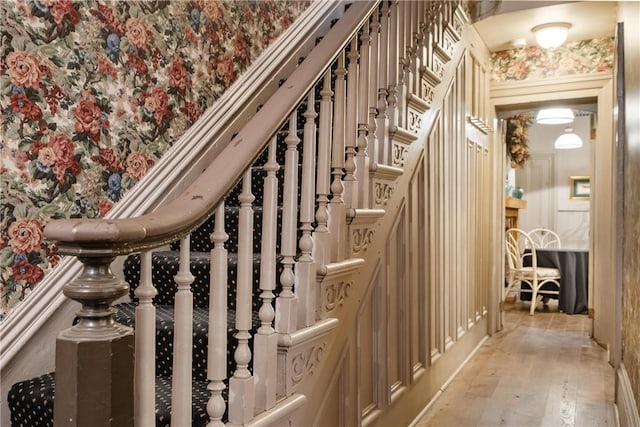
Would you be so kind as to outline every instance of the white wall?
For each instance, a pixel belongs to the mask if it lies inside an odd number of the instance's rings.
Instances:
[[[590,117],[576,117],[574,123],[570,125],[577,134],[582,138],[584,145],[580,149],[560,150],[554,149],[554,143],[557,137],[563,133],[566,125],[532,125],[529,131],[529,148],[533,158],[547,157],[552,156],[555,173],[551,174],[554,178],[543,191],[545,195],[535,194],[536,201],[546,197],[553,200],[548,204],[555,212],[554,224],[550,225],[560,235],[563,247],[589,249],[589,201],[576,201],[570,199],[570,176],[591,176],[591,162]],[[521,211],[519,220],[521,229],[529,229],[540,225],[540,220],[532,217],[535,209],[526,209]],[[516,175],[516,185],[525,181],[526,170],[517,170]],[[525,201],[528,197],[527,188],[525,188]],[[529,194],[531,199],[535,195]]]

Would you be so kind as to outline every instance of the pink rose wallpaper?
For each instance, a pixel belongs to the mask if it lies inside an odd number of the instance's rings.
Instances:
[[[536,46],[530,46],[496,52],[491,55],[492,66],[491,75],[491,81],[527,80],[608,71],[613,69],[615,42],[613,38],[605,38],[566,43],[562,46],[552,49],[542,49]]]
[[[238,1],[192,0],[161,2],[137,1],[5,0],[0,3],[0,14],[3,31],[0,88],[0,105],[2,109],[0,184],[2,188],[0,242],[0,320],[8,315],[60,260],[56,247],[42,237],[44,226],[52,219],[76,217],[102,217],[138,182],[142,179],[172,145],[257,57],[274,40],[306,9],[308,1],[260,0]]]

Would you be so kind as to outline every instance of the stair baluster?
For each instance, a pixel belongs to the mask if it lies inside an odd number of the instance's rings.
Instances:
[[[387,115],[389,118],[389,125],[392,132],[394,132],[398,125],[397,102],[397,83],[399,63],[398,46],[399,38],[398,21],[399,17],[398,12],[398,0],[392,0],[390,7],[390,24],[389,61],[388,98],[388,104]],[[393,153],[389,153],[389,159],[393,159]],[[390,143],[388,148],[393,149],[393,144]]]
[[[377,114],[376,118],[377,126],[378,149],[376,161],[381,164],[390,165],[390,148],[391,142],[389,138],[389,119],[387,115],[387,111],[388,105],[387,101],[388,71],[389,35],[389,10],[388,1],[383,1],[380,19],[379,57],[377,62],[379,69],[377,85]]]
[[[259,312],[259,316],[261,324],[254,338],[254,362],[253,366],[256,383],[256,391],[255,406],[256,412],[267,410],[273,407],[276,402],[277,346],[277,335],[273,326],[275,315],[273,304],[276,281],[277,207],[278,193],[278,180],[276,174],[280,168],[276,160],[277,135],[270,140],[267,162],[262,166],[266,172],[264,183],[260,276],[260,296],[262,303]]]
[[[228,254],[224,244],[230,238],[225,231],[225,205],[222,201],[215,212],[215,220],[214,231],[211,235],[211,239],[214,243],[214,247],[211,251],[210,293],[209,312],[207,370],[208,388],[210,395],[207,405],[207,412],[210,420],[206,427],[224,427],[222,419],[226,406],[222,393],[225,388],[224,380],[227,375],[227,288]]]
[[[300,255],[295,266],[295,289],[299,299],[298,316],[298,328],[312,325],[317,320],[316,287],[316,266],[312,254],[314,243],[312,237],[315,202],[314,198],[315,194],[316,138],[316,128],[315,119],[317,115],[315,111],[315,94],[312,88],[307,97],[307,108],[304,114],[305,120],[303,139],[302,177],[300,204],[300,229],[302,233],[299,241]]]
[[[234,354],[236,368],[229,384],[229,394],[237,398],[229,404],[229,422],[239,424],[247,422],[254,416],[254,379],[249,370],[249,364],[251,360],[251,350],[249,346],[251,335],[249,331],[252,326],[252,295],[253,273],[253,214],[252,203],[255,198],[251,192],[251,167],[245,173],[243,179],[242,192],[239,196],[240,206],[238,224],[238,256],[237,279],[236,308],[236,332],[234,336],[239,342]]]
[[[325,73],[323,79],[323,86],[320,94],[322,98],[320,104],[318,137],[317,184],[317,202],[316,219],[317,225],[313,234],[315,242],[312,252],[313,257],[319,265],[324,265],[330,263],[330,236],[328,226],[328,220],[329,216],[328,207],[330,187],[330,164],[331,146],[332,108],[331,69],[329,68]]]
[[[329,206],[329,230],[333,237],[333,241],[331,261],[340,261],[344,259],[345,255],[344,242],[346,241],[345,212],[345,205],[343,196],[344,188],[342,178],[345,161],[345,116],[346,94],[345,76],[347,71],[345,67],[345,55],[343,50],[339,55],[337,60],[336,77],[334,85],[334,108],[333,115],[334,119],[331,157],[332,177],[333,177],[330,188],[332,196]]]
[[[368,99],[369,103],[369,114],[368,133],[369,137],[368,144],[368,149],[370,160],[370,164],[371,170],[375,170],[379,161],[379,141],[377,133],[377,126],[376,117],[378,113],[377,108],[378,91],[377,90],[379,55],[379,32],[380,26],[378,13],[373,13],[371,19],[370,28],[371,50],[370,58],[369,93]]]
[[[187,236],[181,239],[178,274],[174,278],[179,288],[175,296],[174,317],[174,347],[172,389],[172,411],[171,426],[185,426],[191,424],[192,383],[192,371],[193,323],[193,295],[189,286],[195,281],[190,269],[190,238]]]
[[[409,96],[417,96],[419,93],[419,69],[420,65],[418,62],[418,53],[420,36],[419,35],[420,30],[418,27],[419,14],[418,16],[418,2],[411,2],[409,17],[411,32],[410,67],[408,93],[409,91]]]
[[[406,2],[399,2],[397,6],[397,11],[398,21],[396,30],[398,33],[398,46],[397,55],[399,56],[398,63],[398,70],[396,88],[396,96],[399,101],[396,105],[396,117],[395,126],[406,128],[406,96],[407,96],[405,80],[406,74],[406,69],[408,65],[408,53],[409,47],[407,35],[407,12],[408,8]]]
[[[360,186],[358,193],[357,207],[362,208],[369,208],[369,156],[367,151],[368,139],[367,141],[368,123],[368,102],[369,70],[370,44],[371,38],[369,32],[369,22],[365,22],[360,35],[361,47],[360,46],[358,101],[358,133],[356,163],[356,179]]]
[[[297,124],[297,114],[295,110],[290,117],[288,134],[285,140],[287,147],[285,155],[285,171],[283,195],[283,211],[281,245],[281,252],[283,269],[279,279],[283,289],[276,301],[276,330],[281,333],[290,333],[296,331],[298,298],[293,289],[295,281],[294,266],[294,258],[296,254],[296,247],[297,213],[298,208],[297,195],[298,171],[298,155],[297,146],[300,141],[296,134]]]
[[[136,318],[135,346],[136,350],[135,367],[135,392],[136,396],[134,410],[136,426],[140,427],[155,424],[155,379],[156,375],[155,366],[155,342],[156,332],[155,328],[156,310],[152,299],[157,295],[157,291],[152,282],[152,251],[141,252],[140,277],[140,284],[135,291],[135,295],[138,299],[138,305],[135,310]]]
[[[348,60],[347,77],[346,123],[345,126],[345,148],[346,152],[344,186],[344,197],[347,208],[356,208],[358,197],[358,182],[356,178],[356,165],[355,160],[357,140],[358,84],[358,68],[357,35],[351,39],[349,52],[347,55]]]

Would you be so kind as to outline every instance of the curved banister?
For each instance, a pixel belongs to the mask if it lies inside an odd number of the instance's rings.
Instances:
[[[68,219],[51,221],[45,228],[45,237],[56,241],[62,254],[92,256],[107,255],[123,255],[163,245],[187,234],[203,222],[250,165],[284,121],[313,86],[331,62],[352,38],[377,5],[377,0],[352,3],[345,14],[319,43],[313,51],[295,70],[276,92],[247,123],[224,149],[182,195],[152,213],[133,218],[113,219]],[[251,157],[245,153],[255,153]]]

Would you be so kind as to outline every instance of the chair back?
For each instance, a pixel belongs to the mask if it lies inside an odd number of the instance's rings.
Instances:
[[[505,242],[507,262],[509,270],[514,271],[522,269],[524,258],[530,256],[532,261],[532,264],[535,268],[535,247],[533,242],[528,233],[523,230],[516,228],[511,228],[506,231]],[[526,249],[532,249],[527,253]]]
[[[559,236],[553,231],[549,229],[545,228],[535,228],[528,232],[530,239],[533,244],[533,247],[540,249],[545,248],[561,248],[561,241]]]

